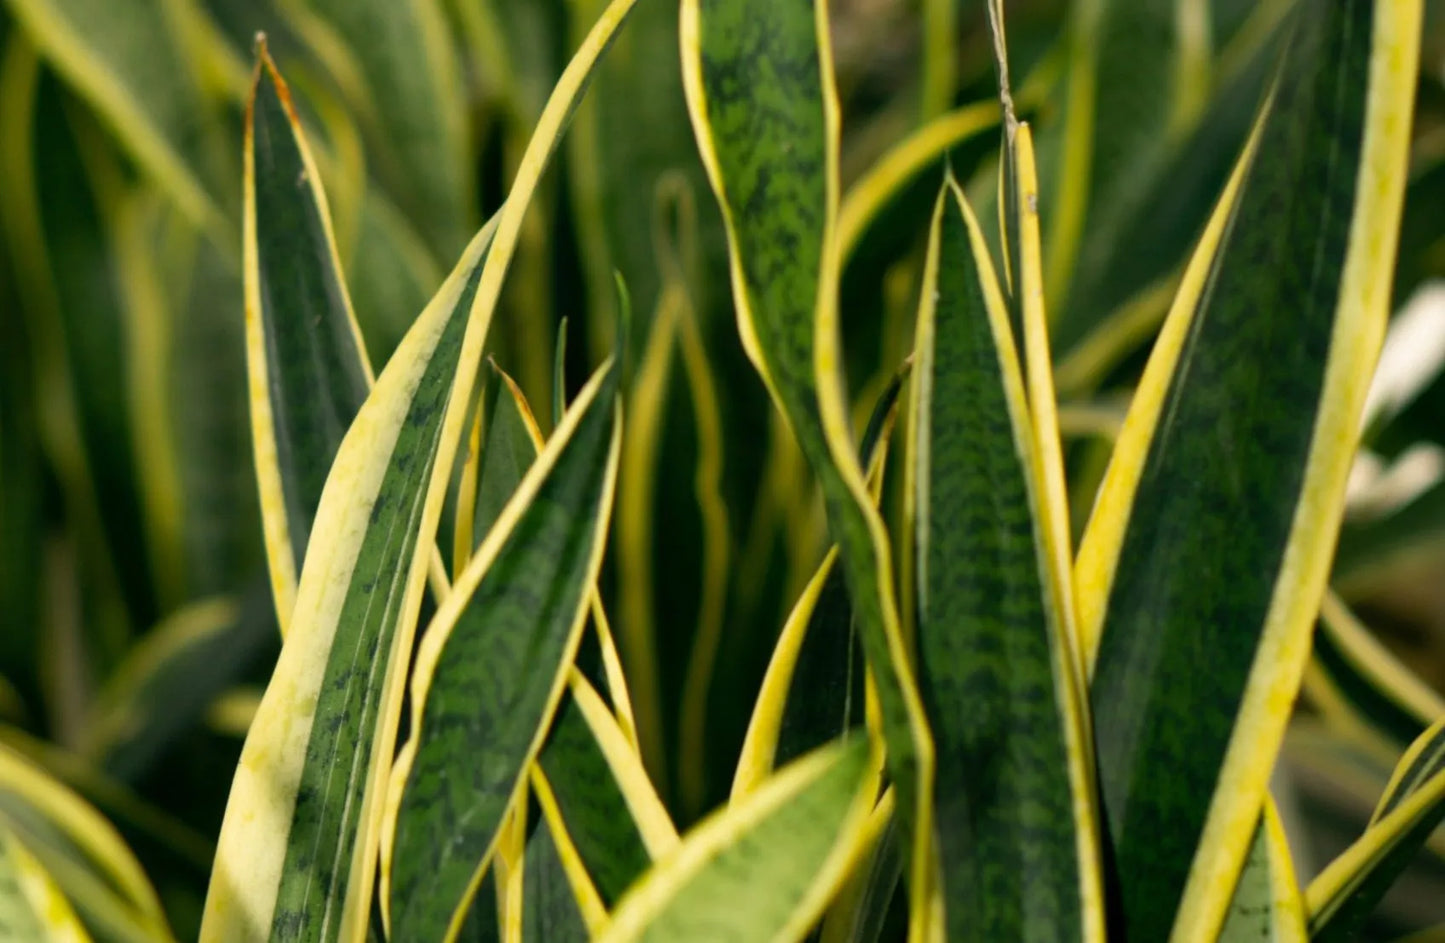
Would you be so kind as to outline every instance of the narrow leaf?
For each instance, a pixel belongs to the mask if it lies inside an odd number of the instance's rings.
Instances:
[[[53,880],[0,819],[0,939],[9,943],[88,943],[90,938],[74,911]]]
[[[259,42],[245,129],[244,232],[243,245],[246,304],[246,339],[252,437],[272,589],[283,634],[288,625],[302,563],[325,481],[342,439],[370,390],[372,373],[341,270],[324,190],[287,88],[270,57],[263,39]]]
[[[1266,802],[1219,936],[1220,943],[1304,943],[1310,938],[1306,928],[1303,899],[1296,879],[1290,850],[1278,812],[1272,800]]]
[[[504,813],[526,786],[525,767],[536,755],[577,646],[606,535],[620,430],[616,417],[617,371],[609,365],[592,380],[531,469],[424,635],[412,684],[413,727],[389,787],[383,887],[395,940],[438,940],[455,935],[495,844]]]
[[[946,932],[950,940],[1025,938],[1029,928],[1054,939],[1103,939],[1103,904],[1082,700],[1061,590],[1043,502],[1048,500],[1037,461],[1038,450],[1008,315],[981,232],[957,185],[948,182],[935,211],[917,332],[918,360],[911,420],[910,494],[916,554],[918,674],[938,756],[935,804]]]
[[[681,27],[684,81],[694,131],[728,230],[734,299],[744,348],[760,373],[819,481],[866,655],[877,685],[887,744],[887,760],[911,854],[911,888],[919,933],[928,889],[932,750],[899,625],[887,534],[873,504],[852,439],[842,378],[838,314],[838,107],[833,86],[827,5],[803,0],[683,1]]]
[[[1306,893],[1311,940],[1338,943],[1355,939],[1363,923],[1445,817],[1445,719],[1424,732],[1402,757],[1367,830],[1312,881]]]

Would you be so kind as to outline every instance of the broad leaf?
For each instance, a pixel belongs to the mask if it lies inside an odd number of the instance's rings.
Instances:
[[[872,801],[869,749],[866,737],[856,737],[849,743],[829,745],[786,767],[741,803],[721,810],[690,831],[686,840],[633,887],[617,906],[611,923],[599,939],[605,943],[632,941],[780,941],[797,939],[813,924],[858,852]]]
[[[1311,625],[1325,585],[1368,382],[1384,335],[1395,237],[1400,214],[1420,24],[1420,4],[1354,1],[1302,8],[1272,95],[1190,266],[1137,392],[1081,547],[1076,572],[1085,655],[1096,650],[1091,690],[1105,818],[1117,870],[1122,924],[1131,938],[1207,938],[1218,930],[1254,831],[1269,775],[1308,656]]]

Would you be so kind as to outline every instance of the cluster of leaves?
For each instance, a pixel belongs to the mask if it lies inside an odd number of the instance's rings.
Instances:
[[[1003,4],[925,0],[909,11],[798,0],[101,0],[11,0],[0,22],[0,213],[5,245],[0,358],[0,939],[793,940],[1342,940],[1445,920],[1426,899],[1371,916],[1412,860],[1439,867],[1445,800],[1445,703],[1355,615],[1439,558],[1441,475],[1392,498],[1347,487],[1362,440],[1378,464],[1445,440],[1432,374],[1381,408],[1369,388],[1390,316],[1442,267],[1439,53],[1423,0],[1081,0],[1067,9]]]

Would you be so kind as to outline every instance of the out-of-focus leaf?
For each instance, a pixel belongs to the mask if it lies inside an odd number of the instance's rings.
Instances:
[[[1401,745],[1411,742],[1433,723],[1445,715],[1445,699],[1396,658],[1345,605],[1331,590],[1324,598],[1314,639],[1313,658],[1348,703],[1367,721]]]
[[[1367,830],[1310,883],[1306,895],[1309,917],[1310,939],[1330,943],[1355,939],[1365,919],[1445,817],[1445,718],[1420,735],[1401,759]]]
[[[127,365],[124,323],[115,303],[116,286],[101,199],[90,179],[70,102],[54,79],[41,71],[35,52],[23,35],[16,35],[6,49],[0,91],[5,102],[0,153],[5,183],[1,220],[16,272],[18,326],[24,324],[36,391],[36,420],[42,446],[59,480],[68,515],[82,540],[80,562],[104,601],[86,621],[89,656],[105,671],[118,651],[131,618],[150,618],[156,607],[146,553],[130,551],[141,528],[126,393]]]
[[[476,881],[494,851],[502,816],[526,787],[525,769],[536,755],[577,647],[605,540],[620,437],[616,401],[619,371],[608,365],[587,386],[512,497],[422,639],[412,686],[412,733],[399,758],[388,791],[382,881],[393,939],[435,940],[455,934],[470,904]]]
[[[1097,357],[1091,370],[1076,380],[1073,375],[1083,373],[1071,360],[1083,357],[1082,344],[1107,340],[1126,324],[1130,304],[1173,273],[1206,223],[1218,192],[1225,185],[1235,158],[1247,138],[1253,111],[1268,85],[1288,30],[1281,26],[1280,8],[1292,0],[1271,0],[1258,6],[1268,15],[1266,39],[1247,51],[1245,62],[1220,71],[1218,88],[1211,96],[1203,114],[1165,133],[1162,126],[1142,121],[1144,133],[1150,136],[1137,157],[1124,150],[1110,150],[1120,162],[1097,183],[1112,191],[1092,208],[1071,284],[1056,317],[1061,376],[1075,389],[1100,383],[1104,371],[1142,342],[1138,331],[1121,339],[1133,343],[1106,359]],[[1113,74],[1115,107],[1122,106],[1135,85],[1162,107],[1170,81],[1150,82],[1131,70],[1168,67],[1168,63],[1151,56],[1121,55],[1109,71]],[[1102,121],[1097,131],[1106,141],[1138,120],[1123,110]],[[1166,298],[1148,307],[1150,333],[1168,309]],[[1117,12],[1133,6],[1153,8],[1152,18],[1169,3],[1110,2]],[[1168,42],[1140,48],[1167,51]],[[1165,112],[1156,112],[1156,121],[1171,121]]]
[[[1290,850],[1279,815],[1272,800],[1267,799],[1218,938],[1221,943],[1305,943],[1310,939],[1306,927],[1303,899],[1296,877]]]
[[[687,839],[634,886],[617,906],[611,924],[599,939],[606,942],[653,941],[797,940],[812,925],[858,853],[872,802],[868,740],[860,735],[849,743],[829,745],[789,765],[739,804],[726,807],[689,832]]]
[[[159,900],[135,857],[109,823],[86,802],[9,746],[0,745],[0,826],[21,842],[43,865],[78,910],[86,924],[97,931],[117,932],[122,939],[171,938]]]
[[[4,822],[0,820],[0,939],[23,943],[88,943],[90,938],[68,902],[50,876],[10,831]]]
[[[361,87],[349,91],[366,96],[350,103],[362,120],[377,161],[378,172],[408,217],[421,223],[428,243],[437,254],[447,258],[460,249],[474,204],[470,146],[463,120],[467,114],[458,62],[439,0],[307,0],[305,8],[329,25],[354,56]]]
[[[324,190],[287,88],[262,41],[259,45],[245,132],[244,240],[247,352],[252,438],[271,582],[282,632],[288,624],[311,527],[331,463],[372,382],[370,366],[342,276]]]
[[[1210,937],[1220,926],[1264,801],[1268,778],[1308,656],[1310,630],[1325,584],[1367,387],[1388,319],[1390,273],[1404,184],[1421,5],[1350,0],[1297,16],[1287,58],[1251,141],[1191,263],[1126,420],[1079,553],[1076,575],[1085,652],[1097,651],[1091,689],[1104,809],[1119,885],[1120,917],[1131,938]]]
[[[1039,449],[1008,314],[981,232],[957,185],[949,180],[936,208],[917,329],[918,358],[910,432],[909,498],[916,554],[918,677],[939,755],[934,800],[947,937],[982,940],[1026,936],[1025,926],[1059,939],[1103,939],[1103,890],[1078,667],[1064,617],[1069,578],[1060,576],[1044,511],[1046,493]]]
[[[899,626],[887,534],[873,504],[852,440],[842,378],[838,314],[838,109],[832,74],[826,6],[795,0],[724,3],[684,0],[681,17],[684,81],[694,131],[728,231],[735,301],[743,347],[764,380],[818,478],[867,659],[876,681],[887,744],[887,761],[910,850],[913,912],[922,921],[933,858],[929,851],[932,749]]]
[[[141,167],[191,221],[228,246],[235,242],[225,228],[238,203],[231,181],[236,179],[226,158],[219,114],[202,92],[193,45],[186,40],[195,27],[194,10],[183,4],[169,5],[140,0],[18,0],[9,5],[35,42],[70,84],[89,101]]]
[[[123,782],[134,782],[188,730],[225,691],[274,651],[276,625],[264,592],[251,592],[244,601],[228,598],[210,599],[181,608],[157,625],[131,650],[98,693],[92,708],[83,752],[112,777]]]

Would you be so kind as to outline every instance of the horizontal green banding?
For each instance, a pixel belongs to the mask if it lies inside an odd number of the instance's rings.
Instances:
[[[339,618],[320,690],[297,796],[271,931],[274,940],[308,939],[329,921],[333,933],[339,921],[338,909],[348,880],[389,658],[410,568],[414,563],[422,509],[471,304],[485,260],[485,253],[468,277],[415,390],[374,503]]]
[[[262,68],[253,105],[253,148],[255,183],[257,272],[265,346],[266,372],[279,471],[296,571],[301,569],[310,532],[325,481],[341,441],[370,389],[327,230],[308,172],[286,109],[279,97],[270,71]]]
[[[1001,349],[992,329],[979,268],[960,205],[946,193],[940,226],[933,330],[919,351],[917,562],[918,679],[936,747],[935,816],[948,939],[960,941],[1078,939],[1082,933],[1080,875],[1063,721],[1057,698],[1038,529],[1033,518],[1027,466],[1017,438],[1030,433],[1010,420],[1023,417],[1021,407],[1011,412],[1001,359],[1014,351]]]
[[[477,873],[495,846],[497,834],[548,711],[559,674],[571,662],[579,633],[573,630],[594,578],[594,550],[602,532],[619,375],[610,370],[527,507],[521,512],[442,643],[420,713],[420,727],[414,738],[415,753],[397,813],[391,875],[392,941],[443,941],[457,909],[469,906]]]
[[[1310,5],[1298,18],[1268,120],[1200,300],[1155,430],[1132,508],[1106,612],[1092,693],[1102,793],[1124,924],[1131,939],[1167,939],[1205,821],[1274,593],[1313,443],[1313,423],[1322,391],[1350,226],[1362,140],[1374,7],[1364,0]]]

